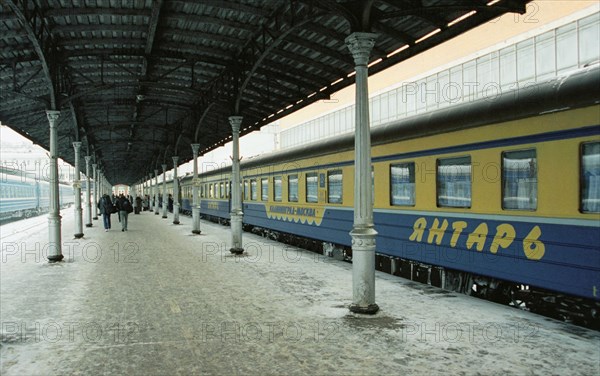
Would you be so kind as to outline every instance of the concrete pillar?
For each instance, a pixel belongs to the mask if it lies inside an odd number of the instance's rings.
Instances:
[[[91,203],[92,198],[91,189],[90,168],[91,156],[84,156],[86,163],[86,215],[85,213],[86,221],[86,227],[92,227],[92,201]]]
[[[230,252],[234,254],[242,254],[244,251],[242,243],[242,224],[243,214],[241,202],[240,175],[239,140],[239,131],[242,120],[242,116],[230,116],[229,121],[232,128],[232,144],[233,152],[232,161],[231,206],[230,214],[231,232],[232,235]]]
[[[353,302],[349,308],[351,312],[369,314],[374,314],[380,309],[375,302],[375,256],[376,244],[375,240],[377,233],[374,228],[373,215],[373,196],[371,172],[371,149],[368,98],[368,62],[370,53],[375,43],[375,34],[360,32],[355,32],[346,38],[346,43],[354,58],[356,74],[356,96],[355,159],[354,200],[354,221],[353,228],[350,234],[352,238],[353,286]]]
[[[75,163],[75,176],[73,184],[74,188],[74,192],[75,208],[74,207],[75,215],[76,229],[75,238],[81,238],[84,236],[83,231],[83,220],[81,200],[81,187],[80,164],[80,148],[82,144],[81,142],[73,142]]]
[[[197,234],[201,234],[200,225],[200,202],[198,193],[198,189],[200,185],[198,174],[198,167],[197,162],[200,144],[193,144],[191,145],[193,152],[194,160],[193,164],[193,168],[192,203],[192,214],[193,220],[192,233]]]
[[[158,169],[155,169],[154,171],[155,177],[154,192],[155,196],[155,200],[154,211],[155,215],[159,215],[159,196],[158,177]]]
[[[64,257],[62,253],[61,228],[61,222],[59,196],[59,189],[58,166],[57,160],[58,158],[58,135],[56,122],[60,115],[60,111],[50,110],[46,111],[49,122],[50,130],[50,174],[49,178],[50,182],[50,196],[48,221],[49,237],[48,258],[49,262],[56,262],[61,261]]]
[[[174,168],[173,179],[173,203],[174,201],[173,208],[173,224],[180,224],[179,217],[179,210],[180,206],[179,201],[179,185],[177,172],[178,162],[178,156],[172,156]]]
[[[93,163],[92,165],[93,169],[94,181],[93,197],[94,201],[92,206],[93,210],[93,218],[94,220],[98,220],[98,210],[97,206],[98,202],[98,190],[100,189],[100,185],[98,177],[98,174],[97,163]]]

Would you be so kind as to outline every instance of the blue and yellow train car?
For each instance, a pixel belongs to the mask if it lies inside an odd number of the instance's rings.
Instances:
[[[491,289],[512,287],[502,292],[514,294],[513,287],[525,285],[591,301],[590,315],[600,315],[600,151],[600,71],[595,66],[561,78],[488,99],[455,106],[372,129],[372,171],[374,190],[374,222],[377,233],[377,252],[393,260],[409,260],[411,266],[425,264],[454,277],[466,275]],[[350,249],[354,197],[353,134],[330,140],[241,162],[244,225],[321,241]],[[201,214],[228,220],[229,216],[229,168],[201,174]],[[430,283],[445,276],[430,274],[425,281]]]

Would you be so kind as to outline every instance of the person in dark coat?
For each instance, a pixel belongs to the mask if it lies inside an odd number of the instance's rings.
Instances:
[[[111,227],[111,220],[110,216],[112,213],[113,204],[111,198],[106,194],[104,194],[99,201],[97,206],[100,212],[103,217],[103,222],[106,233]]]
[[[125,196],[122,193],[117,200],[116,205],[119,211],[119,215],[122,228],[122,231],[127,231],[128,219],[128,214],[133,211],[133,207],[129,199]]]

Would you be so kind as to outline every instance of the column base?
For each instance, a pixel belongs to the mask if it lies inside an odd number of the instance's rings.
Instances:
[[[172,223],[176,225],[179,225],[180,223],[180,221],[176,220],[175,219]]]
[[[98,220],[98,217],[93,217],[93,220]]]
[[[77,239],[78,239],[82,238],[84,235],[83,233],[78,233],[73,236]]]
[[[244,253],[244,249],[242,248],[232,248],[228,251],[231,251],[229,252],[236,255],[240,255]]]
[[[54,255],[48,256],[48,262],[51,263],[59,262],[64,259],[64,255],[60,254],[61,255]]]
[[[366,306],[361,306],[354,304],[349,305],[349,310],[354,313],[363,314],[374,314],[378,312],[379,308],[380,307],[376,304],[371,304],[365,307]]]
[[[163,215],[162,218],[164,219],[169,218],[165,215]]]
[[[87,225],[86,223],[86,227],[91,228],[89,227],[93,227],[93,224],[92,223],[88,223]]]
[[[154,213],[155,215],[159,215],[159,213],[157,212]]]
[[[199,230],[192,230],[193,235],[194,234],[198,234],[196,235],[201,234],[201,231]]]

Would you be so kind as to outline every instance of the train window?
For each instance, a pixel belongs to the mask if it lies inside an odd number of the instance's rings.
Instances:
[[[261,181],[261,200],[264,201],[268,201],[268,178],[262,178]]]
[[[256,201],[257,199],[258,194],[257,189],[257,181],[254,179],[250,181],[250,192],[251,200]]]
[[[437,205],[440,207],[448,207],[471,208],[471,156],[461,157],[441,159],[437,159]]]
[[[298,202],[298,176],[299,175],[295,174],[293,175],[289,175],[288,178],[288,201],[291,202]]]
[[[310,203],[314,203],[318,202],[318,173],[307,173],[305,178],[306,190],[306,202]]]
[[[581,204],[581,211],[585,213],[596,213],[600,212],[600,142],[591,142],[582,144],[581,151]]]
[[[249,200],[249,184],[248,180],[244,180],[243,183],[243,194],[244,200]]]
[[[390,203],[394,206],[414,206],[416,201],[415,196],[415,165],[414,161],[409,163],[403,163],[390,165]]]
[[[209,186],[209,192],[208,197],[211,198],[213,197],[213,186],[211,183]]]
[[[342,203],[343,198],[342,193],[342,185],[343,181],[342,176],[342,170],[335,170],[331,171],[328,171],[327,175],[328,187],[328,203]]]
[[[537,210],[537,159],[535,150],[521,150],[523,151],[502,152],[502,205],[503,209],[533,210]]]
[[[220,182],[219,185],[219,198],[225,198],[225,191],[224,182]]]
[[[274,201],[282,201],[282,177],[280,176],[275,176],[273,180],[274,190]]]

